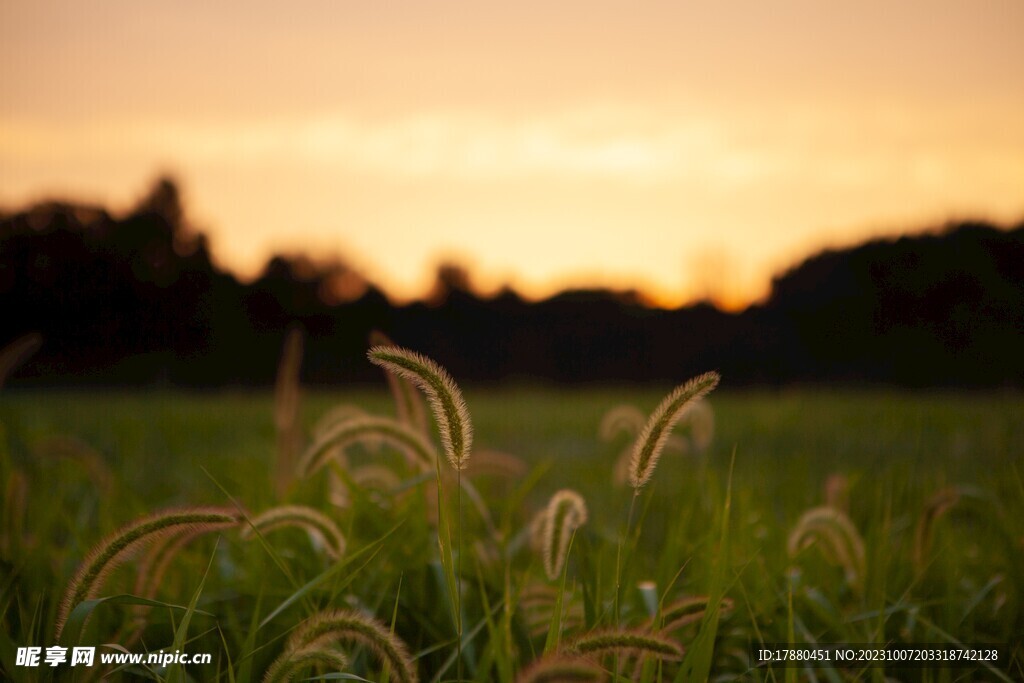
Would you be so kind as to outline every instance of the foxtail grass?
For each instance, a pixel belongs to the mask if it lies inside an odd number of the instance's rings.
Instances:
[[[309,646],[287,653],[275,660],[265,673],[262,683],[290,683],[301,670],[319,666],[341,674],[348,665],[348,658],[340,651],[330,647],[323,647]]]
[[[411,426],[425,434],[428,429],[426,409],[419,393],[414,385],[409,379],[398,374],[387,367],[383,367],[386,378],[395,403],[398,420]],[[371,347],[397,347],[388,337],[380,331],[375,330],[370,332],[369,341]]]
[[[299,420],[300,398],[300,374],[303,351],[303,336],[299,327],[292,327],[287,334],[278,368],[275,386],[274,405],[274,421],[277,433],[277,459],[275,477],[275,486],[279,496],[283,496],[294,476],[295,462],[301,449],[302,435]]]
[[[366,417],[368,415],[367,411],[356,405],[347,403],[334,406],[321,416],[315,423],[312,430],[314,440],[322,436],[338,424],[342,423],[351,419]]]
[[[393,678],[401,683],[415,683],[418,679],[414,663],[404,642],[374,618],[353,610],[336,610],[318,613],[296,629],[288,640],[284,652],[279,659],[290,660],[295,653],[313,647],[322,648],[330,644],[345,645],[359,645],[365,648],[379,660],[387,665]]]
[[[300,461],[298,471],[301,477],[309,477],[350,446],[368,440],[380,440],[397,448],[415,468],[421,471],[429,470],[437,458],[435,450],[421,433],[412,428],[389,417],[377,416],[367,416],[346,420],[335,425],[322,435],[306,450]]]
[[[698,376],[678,387],[667,396],[663,400],[651,415],[638,438],[631,457],[629,476],[630,485],[635,489],[640,489],[649,482],[672,429],[683,413],[692,403],[707,394],[717,386],[720,376],[713,371]]]
[[[676,642],[664,635],[635,630],[615,629],[588,633],[576,638],[565,646],[567,651],[574,654],[590,656],[599,656],[607,654],[622,653],[650,655],[673,661],[681,659],[684,653],[683,648]]]
[[[709,596],[692,596],[676,600],[663,607],[660,612],[660,632],[671,632],[702,621],[712,601]],[[733,608],[733,601],[724,596],[720,601],[718,607],[719,611],[724,614],[731,612]]]
[[[598,436],[602,441],[611,442],[622,434],[626,435],[633,440],[642,429],[647,419],[646,415],[638,408],[629,404],[620,404],[611,408],[603,415],[598,428]]]
[[[588,515],[585,501],[577,492],[564,488],[553,495],[545,511],[540,531],[542,544],[542,558],[546,574],[551,581],[559,577],[567,559],[571,539],[576,530],[586,522]]]
[[[537,660],[521,671],[514,681],[518,683],[583,683],[604,681],[606,677],[604,669],[596,663],[580,656],[572,656],[564,654],[552,654]]]
[[[824,506],[808,510],[802,515],[788,537],[787,548],[789,555],[794,558],[803,550],[815,544],[822,548],[822,553],[828,561],[842,567],[847,582],[855,592],[860,593],[863,589],[866,570],[866,559],[864,543],[852,521],[841,511],[831,507]]]
[[[454,543],[442,495],[442,476],[439,462],[435,466],[437,486],[438,533],[437,537],[446,584],[451,597],[452,614],[456,629],[456,646],[457,676],[462,677],[463,619],[461,601],[461,588],[462,498],[463,484],[461,475],[466,466],[471,452],[473,435],[469,412],[461,391],[448,372],[433,360],[410,350],[395,346],[374,346],[368,352],[369,361],[418,386],[426,395],[437,425],[446,457],[457,474],[457,524]]]
[[[251,525],[241,528],[241,537],[250,538],[257,532],[263,534],[280,528],[289,527],[302,529],[309,535],[315,546],[321,547],[324,553],[333,560],[337,560],[343,555],[346,544],[345,538],[335,522],[327,516],[312,508],[301,505],[283,505],[266,510],[250,520]]]
[[[446,457],[455,470],[465,469],[471,450],[472,442],[472,427],[468,411],[461,391],[446,370],[432,360],[418,353],[397,346],[374,346],[367,352],[371,362],[418,386],[426,395],[438,426]]]
[[[216,508],[184,508],[150,515],[128,524],[99,543],[91,550],[68,586],[58,612],[55,634],[58,641],[68,616],[73,608],[81,602],[95,597],[109,574],[133,552],[163,536],[190,529],[213,528],[228,528],[238,523],[239,517],[236,511]]]

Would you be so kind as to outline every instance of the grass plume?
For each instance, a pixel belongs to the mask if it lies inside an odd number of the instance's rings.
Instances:
[[[602,681],[606,678],[603,668],[591,661],[579,656],[571,656],[563,654],[554,654],[542,658],[534,662],[522,671],[515,679],[516,683],[582,683]]]
[[[263,679],[263,683],[290,683],[300,671],[306,668],[318,666],[334,670],[340,674],[348,665],[348,660],[342,652],[336,649],[312,646],[284,653],[268,668]]]
[[[630,460],[629,477],[630,485],[637,491],[649,482],[672,429],[684,411],[695,401],[706,395],[717,386],[720,376],[713,371],[698,376],[681,385],[667,395],[651,415],[637,440]]]
[[[704,618],[711,601],[710,596],[692,596],[676,600],[662,608],[660,616],[661,626],[659,630],[663,632],[671,632],[700,621]],[[727,597],[723,597],[719,605],[720,612],[725,613],[731,612],[733,608],[733,601]]]
[[[411,381],[388,368],[383,368],[391,392],[395,402],[397,416],[400,421],[409,425],[422,432],[427,433],[428,426],[425,406],[416,388]],[[369,340],[371,347],[393,347],[397,346],[386,335],[379,331],[374,330],[370,332]]]
[[[568,652],[581,655],[596,656],[613,653],[631,653],[651,655],[670,660],[680,660],[683,655],[683,649],[679,644],[666,636],[635,630],[616,629],[588,633],[573,640],[567,647]]]
[[[866,559],[864,543],[852,521],[842,511],[826,506],[809,509],[801,517],[788,537],[787,548],[790,556],[795,557],[804,549],[818,542],[824,544],[823,553],[828,560],[842,567],[847,581],[853,589],[859,593],[863,588],[866,569]]]
[[[348,446],[368,440],[381,440],[398,448],[414,466],[423,471],[429,470],[437,457],[434,449],[422,434],[409,426],[390,418],[381,416],[367,416],[346,420],[335,425],[329,430],[320,436],[305,452],[299,463],[299,474],[304,477],[310,476],[343,451]]]
[[[297,629],[288,640],[285,655],[315,646],[319,647],[330,643],[362,645],[390,667],[391,676],[401,683],[415,683],[418,679],[414,663],[405,644],[377,620],[354,610],[335,610],[316,614]]]
[[[278,368],[275,385],[274,404],[274,421],[277,433],[277,461],[275,475],[275,486],[279,495],[283,495],[294,475],[295,461],[301,448],[302,436],[299,420],[300,395],[300,374],[303,351],[303,335],[299,327],[292,327],[287,334]]]
[[[284,527],[294,527],[304,529],[316,546],[321,547],[326,555],[335,560],[339,559],[344,552],[346,543],[345,539],[337,525],[332,519],[312,508],[301,505],[284,505],[269,509],[252,518],[251,525],[243,528],[241,534],[243,538],[250,538],[254,532],[264,533]]]
[[[73,608],[83,601],[95,597],[109,573],[127,558],[129,554],[152,541],[165,535],[192,529],[220,527],[226,528],[237,524],[239,517],[236,511],[216,508],[187,508],[162,512],[147,516],[128,524],[99,543],[91,550],[68,586],[58,612],[55,635],[58,641],[68,616]]]
[[[460,389],[445,369],[432,360],[418,353],[397,346],[373,346],[368,353],[370,361],[415,384],[425,393],[437,423],[446,455],[451,465],[458,471],[466,467],[472,445],[472,427],[468,411]]]
[[[564,488],[553,495],[545,511],[540,531],[542,543],[542,552],[545,571],[549,579],[554,580],[560,575],[567,558],[571,538],[574,532],[587,521],[588,516],[585,501],[577,492]]]

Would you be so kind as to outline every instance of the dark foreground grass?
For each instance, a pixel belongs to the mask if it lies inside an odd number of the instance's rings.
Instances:
[[[589,633],[656,634],[686,650],[683,661],[671,655],[639,657],[635,646],[590,658],[604,675],[622,680],[684,680],[704,677],[704,659],[714,680],[1023,680],[1020,637],[1024,632],[1024,399],[1016,395],[798,391],[713,394],[715,439],[705,452],[667,453],[641,496],[613,481],[614,465],[629,439],[603,443],[596,432],[605,411],[626,402],[649,412],[671,387],[656,389],[467,389],[466,396],[476,432],[474,448],[514,454],[527,466],[512,476],[467,471],[474,488],[459,497],[455,480],[441,480],[441,504],[450,513],[461,600],[452,601],[438,546],[436,482],[385,448],[358,447],[348,454],[348,466],[295,483],[283,498],[272,480],[276,443],[270,394],[16,392],[0,395],[0,635],[0,670],[7,679],[44,680],[53,672],[16,666],[16,647],[58,645],[53,632],[62,594],[91,546],[134,519],[168,508],[198,506],[236,507],[250,517],[281,503],[308,505],[332,518],[346,538],[346,553],[335,563],[302,528],[247,535],[231,530],[198,537],[171,554],[156,586],[148,586],[146,555],[127,562],[107,579],[101,596],[131,595],[95,605],[75,644],[114,643],[134,652],[211,652],[213,664],[183,667],[135,666],[129,674],[157,680],[258,680],[285,649],[289,633],[318,611],[343,608],[374,616],[406,644],[422,680],[511,681],[547,652],[565,660]],[[785,640],[801,643],[1002,644],[1001,661],[991,668],[755,667],[749,648]],[[586,500],[589,521],[574,535],[562,576],[551,582],[528,538],[529,523],[557,490],[573,488]],[[306,434],[329,408],[347,402],[376,414],[395,414],[383,380],[380,388],[306,396],[300,411]],[[804,512],[829,502],[849,520],[863,545],[863,559],[851,561],[854,545],[832,526],[810,531],[790,553],[788,541]],[[384,667],[366,646],[344,644],[348,673],[377,681]],[[330,653],[297,670],[299,679],[338,671]],[[374,483],[367,465],[386,464],[393,479]],[[87,679],[86,671],[57,667],[58,677]],[[164,606],[139,606],[143,596]]]

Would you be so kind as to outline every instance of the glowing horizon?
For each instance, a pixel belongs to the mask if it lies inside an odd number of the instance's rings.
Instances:
[[[422,297],[442,260],[464,264],[483,293],[508,285],[532,299],[578,285],[640,290],[669,307],[708,295],[733,308],[765,294],[771,276],[819,249],[972,217],[1005,224],[1024,219],[1024,147],[1024,6],[1011,2],[977,5],[950,0],[921,9],[871,2],[843,9],[804,3],[707,7],[655,3],[629,12],[591,2],[487,7],[455,0],[430,5],[354,8],[307,0],[283,16],[273,2],[196,4],[139,8],[125,0],[93,9],[69,2],[0,7],[0,74],[7,95],[0,104],[0,205],[11,208],[54,195],[127,209],[157,174],[168,172],[181,182],[189,218],[210,237],[217,262],[250,278],[272,252],[308,251],[314,256],[340,256],[398,300]]]

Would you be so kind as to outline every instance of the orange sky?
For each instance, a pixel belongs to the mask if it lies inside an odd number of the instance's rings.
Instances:
[[[193,221],[210,234],[219,261],[250,275],[271,250],[305,248],[317,254],[341,253],[399,298],[421,294],[441,259],[460,259],[473,269],[475,284],[488,291],[506,282],[532,296],[580,283],[643,287],[667,305],[710,291],[735,303],[762,295],[771,274],[815,249],[971,215],[1006,222],[1024,219],[1024,8],[1019,0],[843,3],[685,2],[424,2],[98,2],[0,2],[0,205],[10,207],[55,194],[127,207],[165,170],[180,178]]]

